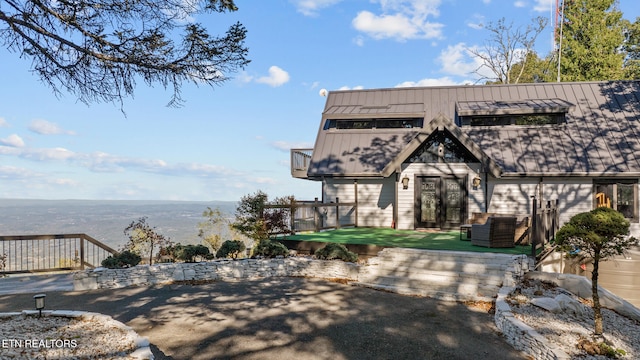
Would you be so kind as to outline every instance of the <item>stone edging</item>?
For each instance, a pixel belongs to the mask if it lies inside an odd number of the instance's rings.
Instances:
[[[507,341],[515,348],[532,356],[536,359],[547,360],[563,360],[571,358],[563,350],[551,343],[547,339],[525,323],[514,317],[513,313],[507,299],[510,293],[515,290],[518,279],[514,278],[511,282],[505,280],[505,285],[500,290],[497,297],[495,307],[495,324],[504,335]],[[531,271],[526,273],[526,277],[554,282],[560,287],[584,298],[591,298],[591,281],[583,276],[577,275]],[[599,288],[602,305],[632,319],[640,321],[640,310],[621,298],[603,288]]]
[[[498,293],[495,304],[495,313],[494,320],[497,327],[503,334],[508,342],[516,349],[524,352],[532,356],[537,360],[567,360],[571,358],[558,347],[546,340],[547,339],[525,323],[514,317],[513,313],[509,304],[506,299],[513,290],[515,290],[515,286],[521,281],[523,276],[530,274],[529,269],[534,267],[527,263],[526,256],[522,255],[526,258],[518,257],[514,258],[513,266],[505,272],[505,279]]]
[[[128,333],[136,339],[135,342],[136,349],[132,353],[128,354],[129,358],[140,360],[153,360],[154,356],[150,348],[150,343],[148,339],[140,336],[130,327],[114,319],[110,316],[98,313],[81,311],[61,310],[42,310],[42,316],[55,317],[63,317],[73,319],[97,320],[102,322],[111,327],[120,329]],[[16,312],[0,313],[0,319],[11,319],[20,317],[40,315],[37,310],[24,310],[21,312]]]
[[[514,317],[513,313],[509,304],[506,299],[515,288],[505,286],[500,289],[497,297],[495,307],[495,323],[498,328],[503,334],[508,342],[516,349],[524,352],[532,356],[537,360],[570,360],[569,356],[557,346],[551,343],[543,336],[531,327],[520,320]]]

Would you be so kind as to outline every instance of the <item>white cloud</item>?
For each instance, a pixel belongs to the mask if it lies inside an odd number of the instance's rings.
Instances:
[[[4,118],[0,117],[0,127],[9,127],[9,124]]]
[[[21,157],[33,160],[41,161],[58,160],[71,160],[77,157],[77,154],[67,149],[58,147],[58,148],[29,149],[27,149],[21,153]]]
[[[34,178],[42,175],[27,169],[10,166],[0,166],[0,179],[28,179],[32,180]]]
[[[360,90],[364,89],[364,86],[359,85],[357,86],[351,87],[347,86],[343,86],[338,89],[339,91],[344,90]]]
[[[306,16],[317,16],[319,10],[329,7],[340,2],[342,0],[290,0],[296,8],[298,12],[299,12]]]
[[[415,87],[436,86],[459,85],[461,84],[448,77],[445,76],[437,79],[433,78],[428,78],[420,80],[416,82],[412,81],[406,81],[395,86],[397,87]]]
[[[360,11],[352,21],[352,24],[355,29],[364,33],[375,39],[384,39],[391,38],[400,41],[411,39],[426,39],[441,38],[444,25],[440,23],[427,21],[427,17],[431,16],[436,17],[440,15],[438,10],[441,0],[379,0],[382,12],[381,14],[375,14],[369,11]]]
[[[277,66],[271,66],[269,69],[269,75],[258,78],[255,81],[259,83],[263,83],[273,87],[277,87],[282,85],[288,82],[290,78],[289,74],[284,70]]]
[[[12,134],[7,137],[8,138],[0,139],[0,144],[7,146],[20,148],[25,146],[24,140],[19,136],[15,134]]]
[[[526,1],[521,1],[519,0],[514,2],[514,6],[518,8],[522,8],[526,7],[527,3]]]
[[[305,142],[294,142],[280,141],[276,141],[272,143],[271,142],[271,146],[279,150],[289,152],[291,148],[292,149],[296,149],[311,148],[313,147],[313,143]]]
[[[263,177],[257,177],[255,178],[249,179],[255,183],[264,185],[265,184],[272,185],[277,183],[273,178]]]
[[[31,148],[4,146],[0,144],[0,155],[11,156],[38,162],[61,162],[87,169],[93,172],[104,173],[142,172],[172,176],[208,178],[240,175],[243,172],[221,166],[209,164],[195,163],[186,163],[170,164],[160,159],[150,159],[120,156],[103,152],[79,153],[63,148]]]
[[[75,135],[75,132],[66,130],[63,129],[56,124],[45,120],[37,119],[32,121],[29,125],[28,129],[36,133],[44,135],[55,135],[60,134]]]
[[[235,80],[236,79],[243,83],[250,83],[252,80],[253,82],[253,76],[249,75],[246,71],[241,71],[238,76],[235,77]]]
[[[49,182],[53,184],[58,185],[73,187],[78,186],[79,182],[73,179],[63,178],[56,178],[58,179],[53,179],[49,181]]]
[[[551,11],[555,8],[555,0],[535,0],[534,11],[541,12],[545,12],[547,13]]]
[[[483,24],[485,21],[485,16],[483,15],[478,14],[474,14],[471,19],[466,21],[466,25],[471,28],[474,29],[478,30],[483,29],[484,25]]]
[[[442,72],[448,75],[463,76],[469,76],[481,66],[482,62],[479,58],[473,57],[464,43],[459,43],[455,45],[449,45],[446,49],[442,50],[437,59],[441,66],[441,72]]]

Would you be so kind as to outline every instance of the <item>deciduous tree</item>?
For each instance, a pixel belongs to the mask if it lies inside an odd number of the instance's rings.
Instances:
[[[210,35],[207,29],[195,20],[200,14],[233,12],[238,9],[232,0],[196,0],[192,1],[172,0],[80,0],[74,1],[0,0],[0,40],[4,46],[21,57],[30,60],[33,72],[58,95],[63,89],[73,94],[82,102],[122,102],[124,97],[132,96],[137,81],[171,87],[174,92],[169,104],[178,105],[181,101],[181,87],[184,81],[199,84],[218,85],[226,81],[231,73],[248,65],[248,50],[244,44],[247,31],[241,23],[235,23],[221,36]]]
[[[524,29],[520,27],[514,28],[513,22],[509,23],[503,18],[494,23],[487,24],[484,28],[490,32],[489,40],[485,42],[484,47],[476,49],[468,49],[474,56],[482,60],[482,65],[475,72],[488,82],[505,84],[514,83],[518,83],[525,69],[528,56],[533,50],[537,36],[540,34],[547,24],[547,19],[542,17],[537,17]],[[524,64],[517,73],[514,70],[514,66],[519,63]],[[483,68],[489,70],[493,76],[489,77],[484,75]]]
[[[125,246],[125,249],[149,258],[149,264],[153,264],[153,255],[156,248],[167,247],[171,245],[171,240],[156,232],[155,227],[151,227],[147,222],[147,217],[143,217],[130,223],[130,225],[125,228],[124,233],[130,240]]]
[[[574,254],[578,253],[585,254],[591,261],[593,265],[592,276],[592,293],[594,316],[594,335],[603,335],[603,320],[601,312],[598,289],[599,263],[607,260],[616,255],[621,255],[629,248],[638,244],[638,239],[629,236],[629,221],[625,219],[623,215],[617,211],[606,207],[600,207],[588,212],[580,213],[572,217],[556,234],[556,242],[559,250]]]
[[[198,235],[207,246],[208,244],[214,254],[219,248],[224,240],[236,240],[242,237],[232,226],[230,216],[226,214],[218,207],[214,209],[208,206],[202,215],[205,219],[205,221],[198,223]]]

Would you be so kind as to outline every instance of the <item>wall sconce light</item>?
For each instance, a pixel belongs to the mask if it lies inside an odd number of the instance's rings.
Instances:
[[[42,315],[42,309],[44,309],[45,305],[45,299],[46,295],[44,294],[38,294],[33,297],[35,301],[35,307],[39,312],[39,317],[43,316]]]
[[[402,182],[403,189],[406,190],[408,189],[409,180],[411,180],[406,175],[402,178],[401,182]]]
[[[475,176],[472,180],[472,184],[473,188],[478,188],[481,184],[481,178],[479,176]]]

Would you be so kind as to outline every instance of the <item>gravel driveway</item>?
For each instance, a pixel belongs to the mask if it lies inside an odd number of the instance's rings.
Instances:
[[[83,310],[106,314],[134,328],[140,335],[149,337],[156,359],[391,359],[528,359],[524,354],[513,349],[501,336],[493,323],[493,315],[455,303],[405,296],[315,279],[293,278],[271,278],[241,282],[220,282],[198,285],[177,285],[77,292],[47,292],[46,308],[52,310]],[[0,313],[34,308],[32,294],[0,295]]]

